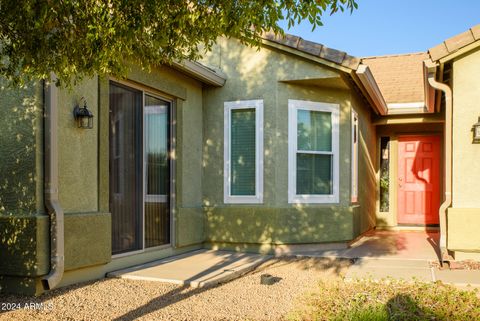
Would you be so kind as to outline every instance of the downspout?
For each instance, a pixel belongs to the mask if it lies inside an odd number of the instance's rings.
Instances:
[[[435,77],[438,64],[426,61],[425,64],[428,82],[431,87],[444,93],[445,97],[445,119],[444,142],[445,186],[445,200],[441,205],[439,211],[440,238],[439,243],[441,257],[440,259],[441,263],[450,261],[454,259],[449,254],[447,248],[447,209],[452,205],[452,113],[453,109],[452,98],[452,91],[450,87],[443,83],[436,81]]]
[[[58,191],[58,115],[57,96],[56,77],[52,72],[50,82],[45,84],[45,132],[44,136],[45,150],[45,180],[44,193],[45,203],[50,219],[50,272],[41,281],[45,290],[50,290],[56,287],[61,281],[64,271],[64,212],[59,202]]]

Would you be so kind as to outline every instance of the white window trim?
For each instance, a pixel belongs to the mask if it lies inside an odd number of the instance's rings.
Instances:
[[[263,156],[264,152],[263,141],[263,100],[245,100],[243,101],[233,101],[224,103],[224,203],[241,204],[259,204],[263,203]],[[232,110],[243,109],[251,109],[255,108],[256,134],[256,144],[255,189],[255,195],[245,196],[231,195],[231,157],[231,146],[230,142],[231,134],[231,114]]]
[[[358,177],[359,171],[358,173],[359,149],[359,122],[358,113],[352,108],[351,115],[351,202],[354,203],[358,202]],[[356,121],[356,126],[354,125]],[[355,136],[356,138],[356,143],[355,140]]]
[[[288,99],[288,118],[289,122],[288,137],[288,203],[339,203],[339,105],[330,103],[317,102],[297,100]],[[332,180],[333,178],[332,194],[327,195],[311,194],[298,195],[296,192],[296,176],[297,170],[296,166],[297,144],[297,110],[306,110],[313,111],[330,112],[332,116],[332,152],[312,152],[318,154],[328,154],[333,155],[332,166]]]

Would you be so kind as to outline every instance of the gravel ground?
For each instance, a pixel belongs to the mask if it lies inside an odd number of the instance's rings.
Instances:
[[[57,290],[37,298],[14,296],[0,296],[0,302],[4,305],[20,305],[20,309],[8,311],[0,311],[0,320],[170,320],[283,320],[299,301],[303,294],[313,289],[319,280],[336,279],[340,277],[351,263],[349,260],[333,260],[322,258],[282,258],[267,261],[255,270],[238,279],[215,287],[195,289],[165,283],[116,279],[104,279],[99,281],[80,284]],[[265,273],[273,275],[278,281],[272,285],[260,285],[260,275]],[[25,309],[25,304],[29,306],[33,303],[39,303],[36,308]]]

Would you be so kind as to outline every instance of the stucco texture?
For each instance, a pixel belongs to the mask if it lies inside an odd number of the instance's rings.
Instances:
[[[472,127],[474,123],[478,122],[478,117],[480,117],[480,111],[478,103],[480,100],[479,80],[480,68],[480,50],[477,50],[459,58],[453,62],[453,149],[453,173],[452,206],[462,208],[480,208],[480,200],[477,189],[472,187],[477,186],[480,179],[480,166],[477,165],[480,158],[480,145],[472,142],[473,138]]]
[[[350,240],[374,224],[374,202],[368,201],[365,211],[350,203],[351,110],[354,99],[357,104],[362,104],[354,98],[337,71],[305,59],[280,52],[276,49],[263,47],[258,51],[254,48],[245,47],[235,40],[221,39],[210,55],[203,62],[220,70],[229,78],[222,89],[205,89],[204,97],[203,199],[207,217],[206,242],[267,243],[300,243],[333,242]],[[339,151],[340,179],[339,184],[340,204],[306,204],[300,205],[288,204],[288,99],[306,100],[340,104],[340,142]],[[264,177],[263,204],[246,206],[223,203],[223,133],[224,115],[223,110],[225,101],[247,100],[262,99],[264,104]],[[365,180],[369,186],[375,186],[372,158],[374,154],[374,128],[368,125],[370,111],[362,105],[358,108],[362,124],[360,129],[362,138],[360,149],[360,180]],[[363,206],[364,200],[373,196],[361,192],[359,204]]]
[[[34,215],[43,212],[42,150],[43,146],[42,125],[43,98],[42,93],[42,82],[30,83],[14,89],[7,81],[0,79],[0,174],[0,216],[7,215]]]
[[[152,251],[148,249],[143,253],[116,259],[112,263],[111,248],[111,216],[109,212],[109,114],[108,77],[95,77],[81,81],[70,88],[62,88],[58,90],[59,193],[60,203],[65,213],[65,276],[62,285],[83,281],[104,276],[106,272],[150,261],[200,247],[204,239],[204,214],[202,206],[202,139],[203,135],[202,118],[202,84],[195,80],[167,67],[154,68],[149,72],[133,67],[126,81],[173,101],[175,117],[175,130],[174,141],[176,149],[173,155],[175,162],[175,201],[174,216],[175,224],[173,248]],[[13,173],[19,188],[17,195],[4,194],[15,203],[4,202],[5,213],[11,214],[13,208],[22,210],[16,217],[0,215],[0,226],[4,231],[0,248],[3,259],[0,266],[3,275],[0,282],[5,291],[32,294],[42,292],[38,277],[49,272],[49,221],[47,215],[28,217],[30,213],[43,212],[43,198],[43,183],[36,184],[36,171],[42,172],[42,165],[36,164],[38,139],[41,149],[43,137],[37,138],[43,127],[32,115],[37,112],[37,101],[41,102],[42,88],[31,87],[19,92],[8,90],[2,100],[10,109],[3,119],[10,121],[12,125],[6,124],[2,127],[11,131],[11,135],[0,136],[12,149],[7,150],[12,155],[0,155],[14,165],[12,169],[22,168],[20,175]],[[76,127],[72,112],[75,105],[83,106],[82,96],[94,116],[93,129],[80,129]],[[24,206],[17,203],[21,201],[29,203]],[[22,104],[29,108],[21,109]],[[11,156],[17,157],[10,162]],[[9,171],[2,169],[2,173]]]
[[[19,285],[27,292],[35,293],[35,284],[33,277],[44,274],[48,271],[49,266],[48,257],[48,218],[43,207],[43,86],[41,82],[29,83],[23,86],[14,88],[7,81],[0,79],[0,88],[0,208],[0,288],[15,284]]]
[[[58,90],[58,146],[59,200],[66,214],[71,213],[94,212],[98,210],[98,141],[98,81],[96,77],[82,81],[71,88]],[[73,110],[76,105],[83,107],[82,97],[86,100],[88,108],[94,115],[93,124],[93,129],[82,129],[77,127],[73,115]]]
[[[452,208],[448,208],[447,219],[448,225],[447,244],[448,248],[455,251],[474,252],[480,252],[480,239],[478,231],[480,224],[480,199],[478,195],[478,188],[475,188],[480,180],[480,167],[478,163],[480,156],[480,145],[473,142],[472,125],[477,122],[480,115],[478,103],[480,100],[479,81],[480,67],[480,50],[477,49],[455,59],[453,63],[453,143],[452,151],[453,155],[452,172]]]
[[[450,250],[459,251],[480,253],[480,235],[478,232],[478,228],[480,225],[480,208],[449,208],[447,212],[448,226],[448,232],[447,245]]]

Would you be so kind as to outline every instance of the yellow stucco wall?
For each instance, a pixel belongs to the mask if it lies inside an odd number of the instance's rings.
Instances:
[[[448,223],[448,248],[452,250],[463,252],[480,252],[480,233],[478,233],[478,228],[480,225],[480,208],[449,208],[447,213]]]
[[[477,122],[480,115],[480,50],[477,49],[455,59],[453,63],[453,151],[452,208],[449,208],[447,214],[448,230],[447,247],[451,250],[455,250],[455,259],[468,258],[473,258],[468,256],[475,252],[480,252],[480,235],[478,231],[480,224],[480,198],[477,186],[480,181],[480,167],[477,163],[480,159],[480,144],[473,143],[472,125]]]
[[[480,115],[480,50],[477,50],[459,58],[453,62],[453,185],[452,193],[453,201],[452,206],[455,208],[480,208],[480,198],[477,186],[480,181],[480,167],[478,163],[480,159],[480,144],[472,144],[473,135],[471,130],[473,124],[477,122]]]

